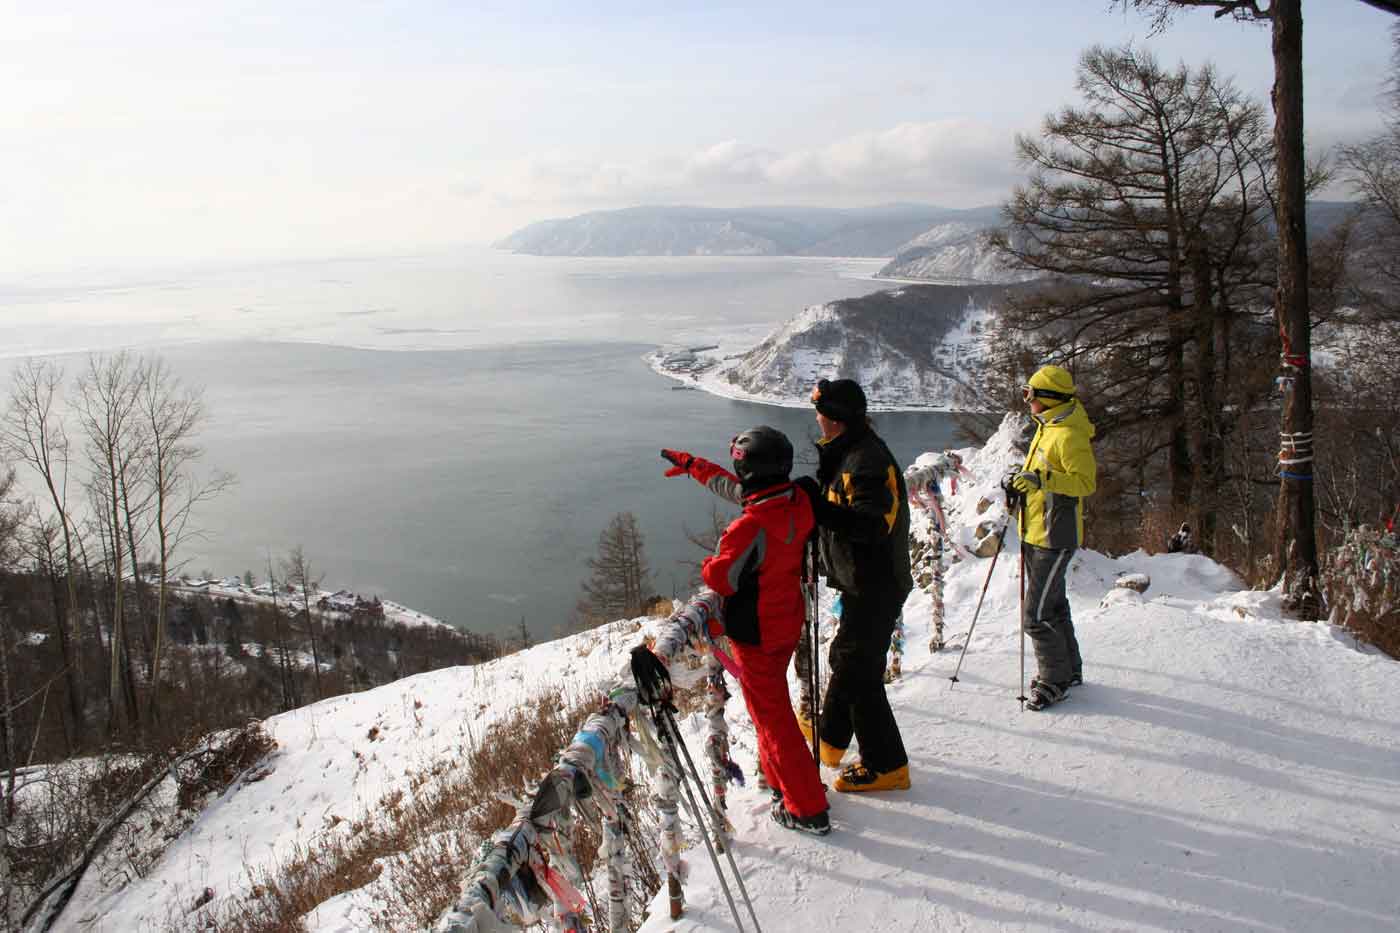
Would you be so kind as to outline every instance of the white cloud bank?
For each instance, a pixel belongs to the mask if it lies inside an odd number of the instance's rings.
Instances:
[[[576,204],[601,207],[664,201],[668,203],[773,203],[786,200],[841,204],[887,199],[931,201],[948,206],[969,206],[1002,200],[1019,177],[1014,159],[1011,131],[961,119],[902,123],[888,129],[849,136],[821,146],[783,151],[738,140],[725,140],[689,153],[632,162],[536,157],[507,169],[497,180],[483,182],[480,194],[502,205]]]

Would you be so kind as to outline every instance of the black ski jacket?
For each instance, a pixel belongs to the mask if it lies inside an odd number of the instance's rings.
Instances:
[[[904,478],[884,441],[865,425],[853,425],[835,439],[817,442],[819,461],[817,478],[823,501],[813,503],[819,528],[821,559],[829,586],[848,593],[869,594],[885,589],[906,594],[912,587],[908,542],[910,515]]]

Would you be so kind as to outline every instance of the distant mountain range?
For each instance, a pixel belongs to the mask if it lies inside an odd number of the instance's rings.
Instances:
[[[950,209],[918,204],[894,204],[867,208],[842,209],[785,207],[720,209],[684,207],[642,207],[588,213],[569,218],[542,221],[523,228],[496,243],[497,248],[536,255],[559,256],[640,256],[769,255],[881,257],[894,256],[903,246],[938,225],[952,222],[980,229],[997,223],[999,208]]]

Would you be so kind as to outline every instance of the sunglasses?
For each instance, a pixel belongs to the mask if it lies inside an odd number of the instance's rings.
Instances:
[[[736,434],[731,440],[729,451],[731,459],[736,460],[743,460],[746,454],[745,450],[737,446],[739,435]]]

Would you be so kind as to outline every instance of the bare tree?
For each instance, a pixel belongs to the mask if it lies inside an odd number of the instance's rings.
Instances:
[[[154,513],[152,526],[157,540],[157,608],[148,705],[150,719],[158,720],[162,660],[165,648],[168,605],[168,585],[177,551],[192,533],[188,522],[195,507],[226,489],[234,481],[230,475],[220,472],[207,479],[197,478],[190,469],[204,452],[193,440],[208,418],[199,390],[184,386],[160,357],[153,357],[142,365],[136,396],[137,419],[141,425],[143,479]]]
[[[304,618],[312,652],[315,690],[315,698],[319,700],[323,695],[321,679],[321,667],[315,621],[311,610],[312,604],[312,594],[318,591],[323,578],[315,572],[301,545],[296,545],[282,562],[282,571],[284,579],[289,586],[299,590],[302,598]]]
[[[1325,530],[1335,533],[1351,530],[1361,523],[1393,520],[1400,511],[1400,429],[1394,414],[1400,399],[1400,377],[1393,362],[1400,351],[1400,24],[1392,27],[1392,67],[1382,105],[1384,129],[1375,136],[1339,150],[1339,163],[1360,203],[1352,224],[1354,246],[1347,255],[1354,293],[1347,296],[1354,315],[1331,335],[1330,349],[1341,362],[1321,391],[1334,390],[1343,404],[1321,405],[1319,414],[1333,442],[1319,451],[1319,520]]]
[[[708,526],[694,531],[687,524],[682,523],[682,532],[687,541],[701,553],[701,559],[677,561],[688,570],[687,585],[691,590],[703,584],[700,569],[703,558],[714,554],[721,536],[733,519],[733,515],[716,504],[711,504]],[[678,594],[672,593],[673,598]]]
[[[1278,281],[1274,306],[1282,345],[1280,380],[1284,387],[1280,434],[1280,482],[1274,562],[1282,572],[1287,605],[1305,619],[1316,619],[1321,611],[1313,477],[1314,427],[1308,245],[1306,217],[1307,168],[1304,143],[1303,0],[1122,0],[1154,14],[1154,28],[1165,28],[1174,12],[1189,7],[1213,8],[1216,17],[1269,22],[1272,27],[1274,134],[1277,168]],[[1400,16],[1400,0],[1360,0],[1370,6]]]
[[[15,747],[15,732],[9,662],[12,623],[9,608],[0,596],[0,753],[4,754],[5,776],[4,794],[0,796],[0,916],[8,917],[13,887],[10,861],[9,826],[14,810],[13,803],[15,794],[18,763]],[[16,529],[20,521],[20,512],[10,501],[15,481],[14,468],[4,467],[0,469],[0,569],[11,562]]]
[[[93,355],[77,384],[76,416],[87,440],[87,453],[93,472],[91,488],[111,569],[112,609],[110,644],[111,664],[109,681],[110,727],[117,727],[117,711],[121,705],[121,671],[125,663],[124,576],[126,567],[123,527],[122,492],[136,467],[132,442],[139,385],[139,367],[126,351],[108,356]],[[127,713],[131,721],[138,723],[138,711],[133,704]]]
[[[607,621],[641,615],[644,610],[650,571],[645,557],[643,537],[636,516],[630,512],[623,512],[614,516],[605,530],[600,533],[597,554],[587,560],[591,576],[582,586],[585,598],[582,605],[592,618]]]
[[[279,583],[274,574],[272,559],[269,552],[267,559],[268,585],[272,595],[271,611],[274,624],[274,636],[278,645],[279,667],[283,712],[300,706],[290,662],[285,629],[285,619],[277,599]]]
[[[14,371],[9,401],[0,424],[0,449],[8,460],[25,465],[41,478],[54,512],[63,542],[62,572],[66,593],[63,612],[56,612],[55,626],[62,654],[71,715],[78,742],[83,741],[83,670],[77,589],[78,567],[74,549],[74,529],[67,498],[69,442],[56,406],[64,373],[51,362],[29,358]]]
[[[1400,24],[1392,30],[1393,45],[1392,68],[1384,103],[1385,126],[1382,132],[1361,142],[1339,148],[1338,158],[1353,191],[1366,209],[1358,220],[1365,241],[1360,250],[1360,271],[1365,277],[1363,288],[1367,304],[1381,322],[1400,323]]]

